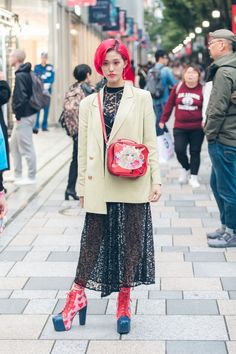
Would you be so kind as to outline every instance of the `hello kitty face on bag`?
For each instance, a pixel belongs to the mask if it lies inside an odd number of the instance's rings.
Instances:
[[[131,170],[140,168],[143,165],[144,161],[144,155],[143,155],[141,150],[136,148],[133,146],[125,145],[127,146],[123,146],[123,149],[115,154],[115,161],[117,164],[119,166],[126,169],[130,169]]]

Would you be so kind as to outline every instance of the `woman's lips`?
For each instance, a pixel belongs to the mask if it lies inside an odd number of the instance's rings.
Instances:
[[[107,76],[112,77],[116,76],[114,75],[116,74],[110,74]]]

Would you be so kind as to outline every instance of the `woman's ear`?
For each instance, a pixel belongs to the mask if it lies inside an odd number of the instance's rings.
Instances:
[[[126,59],[124,62],[124,68],[126,68],[128,64],[128,61]]]

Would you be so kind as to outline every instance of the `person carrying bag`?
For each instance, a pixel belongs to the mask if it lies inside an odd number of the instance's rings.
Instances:
[[[84,288],[100,291],[102,297],[107,296],[113,292],[118,292],[116,319],[117,333],[122,334],[129,333],[131,326],[130,295],[131,288],[143,284],[151,284],[155,282],[154,247],[150,202],[157,202],[161,195],[161,185],[155,130],[155,117],[150,93],[132,86],[124,80],[126,73],[130,65],[130,58],[127,48],[121,41],[114,39],[107,39],[100,44],[96,51],[94,61],[97,72],[108,80],[105,86],[100,92],[87,97],[80,103],[79,136],[79,186],[78,191],[81,205],[86,211],[85,221],[82,233],[80,254],[73,286],[68,295],[65,306],[62,312],[53,317],[53,324],[56,331],[70,330],[75,314],[79,313],[81,326],[85,324],[88,302]],[[132,171],[136,178],[123,175]],[[142,171],[138,171],[140,167],[145,167]]]

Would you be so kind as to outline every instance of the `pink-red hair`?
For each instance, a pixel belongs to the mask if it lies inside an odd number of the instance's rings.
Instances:
[[[101,75],[103,75],[102,68],[101,68],[104,62],[107,52],[113,50],[120,54],[122,56],[123,60],[127,61],[127,64],[124,70],[124,74],[129,69],[130,65],[130,58],[129,53],[127,48],[120,40],[114,39],[107,39],[103,41],[102,41],[100,45],[98,47],[95,53],[94,62],[95,68],[97,72]]]

